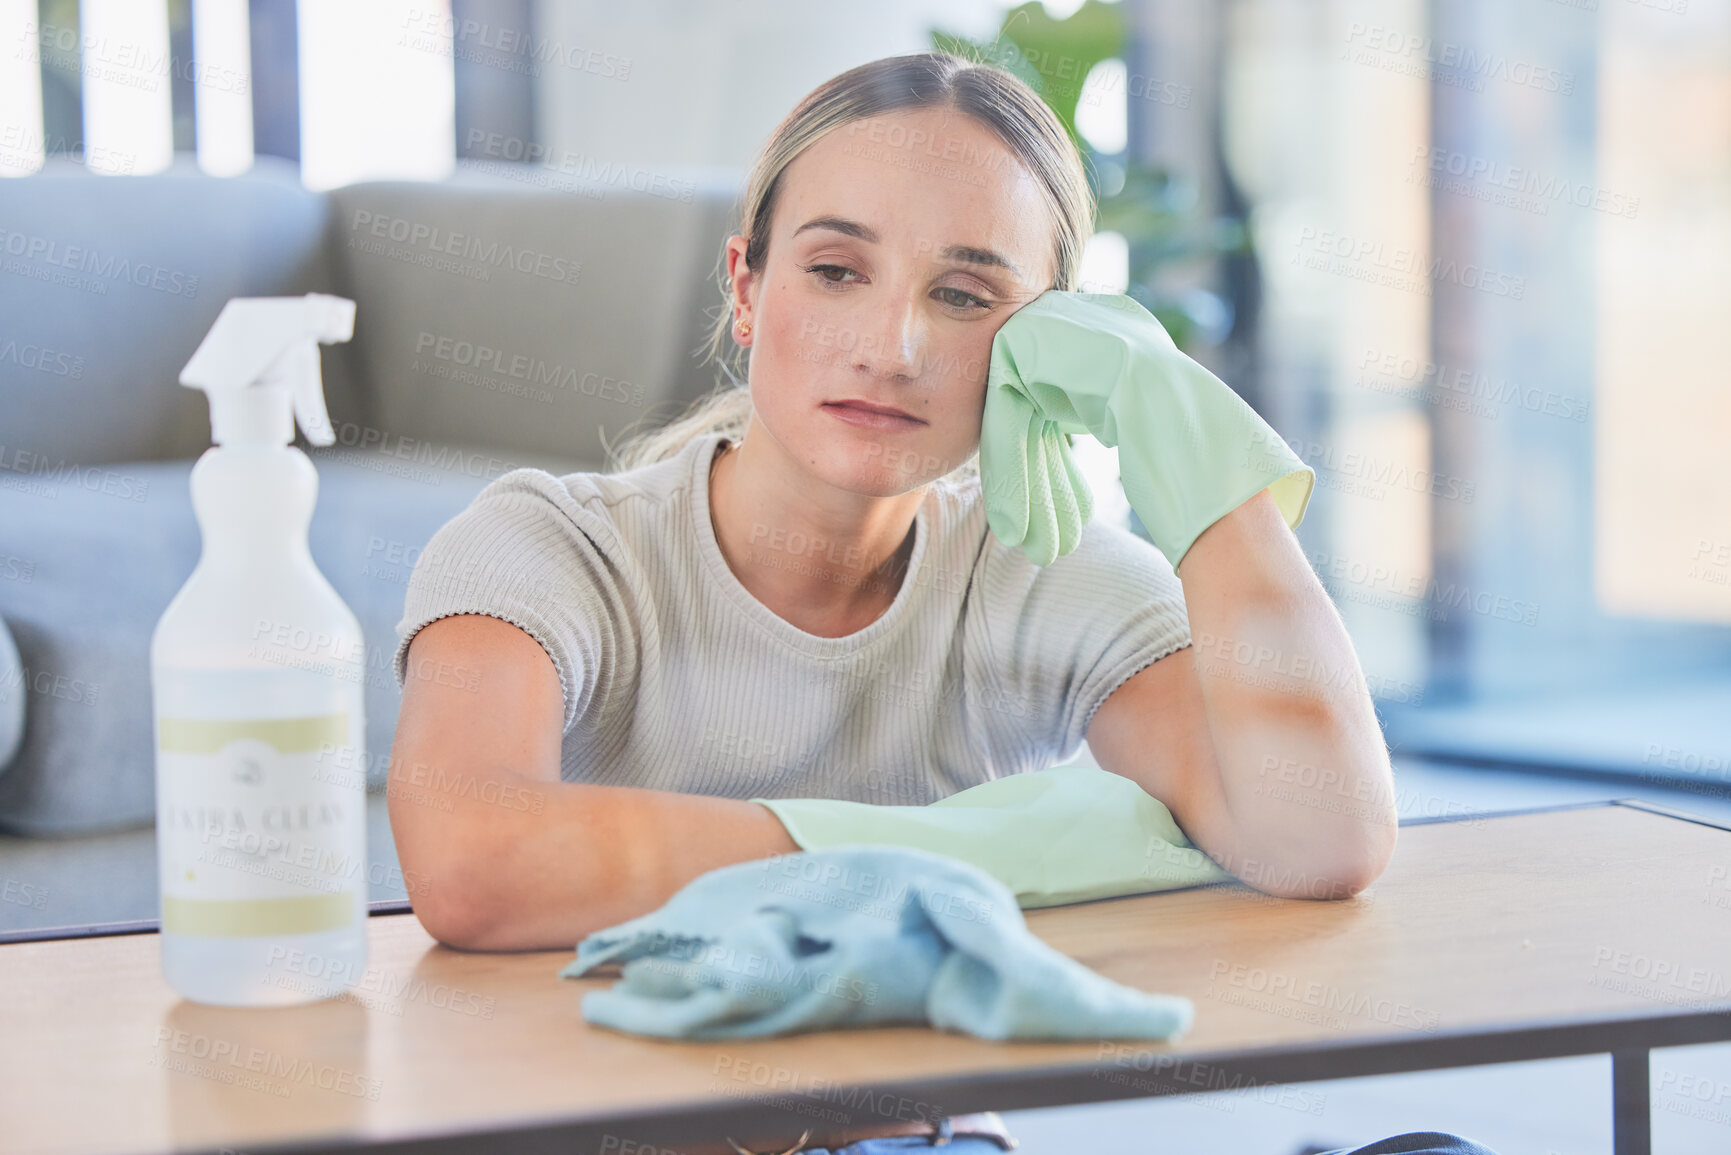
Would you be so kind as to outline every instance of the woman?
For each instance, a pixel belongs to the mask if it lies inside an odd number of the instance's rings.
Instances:
[[[728,334],[749,360],[746,385],[725,388],[668,428],[631,442],[613,474],[512,472],[493,483],[431,540],[411,580],[395,665],[405,690],[392,764],[417,783],[480,778],[483,788],[390,794],[390,817],[403,867],[427,879],[415,909],[431,935],[469,950],[553,949],[655,908],[701,872],[800,848],[757,797],[826,797],[919,805],[996,777],[1052,766],[1087,742],[1103,768],[1129,776],[1166,804],[1191,839],[1254,886],[1282,896],[1345,897],[1371,883],[1393,852],[1395,821],[1388,757],[1347,634],[1266,489],[1207,528],[1175,570],[1156,548],[1113,526],[1089,525],[1074,552],[1040,567],[989,534],[975,466],[993,335],[1014,312],[1050,288],[1073,289],[1094,210],[1080,158],[1057,119],[1028,87],[1006,73],[941,53],[864,64],[815,89],[778,127],[750,175],[740,235],[728,239],[713,356]],[[1280,648],[1355,676],[1323,695],[1305,678],[1283,687],[1278,671],[1198,664],[1191,635]],[[850,1151],[925,1143],[926,1121],[816,1138],[826,1149],[869,1135],[894,1136]],[[1367,803],[1345,814],[1305,773],[1264,794],[1271,765],[1328,766],[1328,789]],[[957,1133],[997,1124],[991,1113],[950,1120]],[[955,1138],[956,1150],[997,1150],[997,1140]],[[1375,1150],[1470,1150],[1423,1143]]]

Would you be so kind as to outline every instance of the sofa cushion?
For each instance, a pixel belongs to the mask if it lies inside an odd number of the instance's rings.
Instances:
[[[0,615],[10,626],[20,654],[26,712],[23,743],[0,781],[0,829],[32,836],[72,835],[154,822],[154,757],[148,646],[158,618],[198,562],[200,537],[190,500],[189,475],[195,459],[123,463],[59,477],[12,478],[0,471],[0,522],[7,534],[0,560],[13,555],[20,580],[0,580]],[[408,577],[418,553],[439,526],[466,506],[485,484],[520,464],[559,473],[599,467],[597,462],[424,443],[425,451],[407,456],[339,447],[311,450],[321,482],[308,540],[314,561],[361,622],[366,644],[366,767],[370,789],[384,783],[400,697],[391,666]]]
[[[6,208],[0,223],[0,436],[5,468],[16,472],[18,456],[45,469],[196,456],[210,443],[205,399],[199,391],[180,386],[177,376],[229,297],[287,295],[330,288],[325,196],[302,189],[295,166],[263,156],[248,175],[225,179],[203,175],[184,154],[169,171],[147,176],[104,176],[56,159],[34,176],[5,182]],[[326,357],[326,392],[333,416],[355,414],[343,359]]]
[[[186,481],[195,457],[209,447],[208,404],[201,393],[178,385],[178,374],[228,297],[330,292],[357,300],[355,339],[322,352],[327,401],[339,444],[313,452],[322,480],[309,542],[316,562],[360,619],[370,652],[366,689],[368,782],[382,785],[400,698],[389,663],[412,561],[430,535],[507,467],[527,464],[557,472],[602,467],[607,444],[628,424],[679,408],[714,384],[695,354],[719,295],[712,274],[734,222],[736,187],[710,183],[642,192],[529,188],[503,177],[464,172],[449,182],[369,182],[319,194],[301,188],[295,168],[261,157],[246,177],[208,178],[182,156],[168,172],[140,178],[98,176],[53,162],[40,175],[8,183],[8,213],[0,223],[0,406],[0,555],[29,568],[28,580],[0,580],[0,610],[19,649],[25,705],[23,741],[0,783],[0,829],[31,835],[75,834],[154,821],[149,642],[158,617],[195,566],[200,545]]]
[[[713,386],[716,374],[693,353],[720,298],[713,275],[724,241],[734,231],[732,186],[681,184],[671,197],[608,188],[602,196],[528,186],[502,177],[466,172],[447,182],[365,182],[332,190],[332,251],[340,291],[359,302],[350,353],[364,370],[374,422],[386,435],[493,446],[600,460],[623,428],[650,413],[669,413]]]

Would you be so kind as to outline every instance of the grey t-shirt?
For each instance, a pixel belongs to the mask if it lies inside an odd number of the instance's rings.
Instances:
[[[1091,523],[1075,551],[1042,568],[989,533],[978,481],[933,483],[915,517],[915,543],[893,605],[870,626],[842,638],[817,637],[780,618],[743,587],[719,551],[708,509],[709,468],[723,436],[698,436],[672,458],[617,474],[516,469],[494,480],[431,538],[411,576],[393,666],[402,685],[410,640],[422,626],[445,615],[482,613],[516,624],[542,644],[557,669],[564,693],[562,780],[734,797],[826,797],[881,804],[922,805],[1000,776],[1047,768],[1076,754],[1094,711],[1126,678],[1191,641],[1181,584],[1161,551],[1121,528]],[[832,568],[833,547],[754,532],[775,564]]]

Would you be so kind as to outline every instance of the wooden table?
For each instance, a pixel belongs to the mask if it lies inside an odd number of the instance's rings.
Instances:
[[[744,1042],[674,1043],[588,1027],[578,997],[616,980],[556,978],[575,952],[463,953],[435,945],[411,913],[374,913],[369,975],[345,996],[296,1008],[218,1009],[182,1001],[162,982],[154,925],[0,946],[0,1152],[329,1151],[360,1144],[387,1151],[660,1155],[728,1135],[763,1148],[780,1136],[993,1109],[1008,1110],[1213,1090],[1264,1091],[1274,1084],[1610,1052],[1617,1155],[1648,1151],[1648,1048],[1731,1040],[1731,830],[1635,802],[1593,804],[1404,824],[1393,865],[1370,891],[1345,902],[1280,901],[1232,884],[1026,912],[1041,939],[1119,982],[1194,999],[1196,1025],[1179,1043],[992,1043],[923,1028],[883,1027]]]

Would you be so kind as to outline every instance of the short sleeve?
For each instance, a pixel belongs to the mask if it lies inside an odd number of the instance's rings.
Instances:
[[[1018,748],[1010,751],[1011,760],[1036,770],[1066,760],[1079,749],[1093,715],[1110,695],[1137,672],[1192,642],[1181,582],[1170,562],[1157,547],[1125,530],[1097,522],[1085,526],[1077,549],[1045,566],[1036,566],[1020,552],[990,538],[986,585],[992,672],[1001,680],[998,692],[1019,705]]]
[[[632,657],[628,631],[618,629],[626,614],[616,567],[608,552],[618,550],[617,540],[605,518],[578,502],[564,481],[538,469],[516,469],[501,476],[477,494],[469,506],[438,529],[420,555],[410,577],[393,665],[399,688],[406,682],[410,642],[419,630],[433,621],[456,614],[483,614],[507,621],[528,633],[544,648],[559,674],[564,699],[563,733],[567,733],[592,700]],[[460,671],[434,671],[433,675],[460,678]]]

